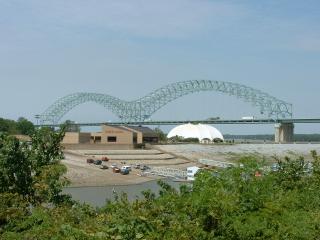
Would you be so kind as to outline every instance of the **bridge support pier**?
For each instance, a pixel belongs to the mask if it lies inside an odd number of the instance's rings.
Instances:
[[[275,142],[278,143],[289,143],[294,141],[294,124],[292,123],[280,123],[275,125]]]

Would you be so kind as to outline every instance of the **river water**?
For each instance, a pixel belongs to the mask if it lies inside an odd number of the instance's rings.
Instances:
[[[106,200],[114,200],[115,193],[120,195],[122,193],[126,193],[129,201],[133,201],[143,197],[142,191],[150,190],[157,195],[161,189],[156,180],[152,181],[146,182],[141,184],[116,186],[86,187],[69,187],[64,189],[63,192],[65,194],[70,194],[74,200],[77,200],[84,203],[87,203],[95,207],[102,207],[106,202]],[[179,191],[179,187],[184,183],[178,182],[172,181],[172,180],[167,179],[162,181],[167,183]]]

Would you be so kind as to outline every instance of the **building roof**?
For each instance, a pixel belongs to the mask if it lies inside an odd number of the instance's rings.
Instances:
[[[135,132],[139,132],[143,134],[144,136],[149,137],[157,137],[157,135],[155,131],[147,127],[139,126],[129,126],[131,125],[118,126],[103,124],[106,126],[118,129],[127,131],[137,133]]]
[[[169,133],[167,137],[169,138],[173,137],[178,136],[185,138],[198,138],[199,140],[200,141],[204,139],[209,139],[212,141],[215,139],[219,139],[224,140],[223,136],[219,130],[209,125],[199,124],[196,125],[188,123],[190,124],[186,124],[178,126],[172,129]]]
[[[133,130],[138,131],[144,134],[152,134],[156,135],[155,131],[147,127],[139,126],[125,126],[128,128]]]
[[[103,126],[104,126],[116,129],[123,130],[123,131],[132,132],[131,130],[123,126],[119,126],[113,125],[103,124]]]

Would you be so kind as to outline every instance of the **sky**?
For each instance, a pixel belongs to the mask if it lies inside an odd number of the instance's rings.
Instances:
[[[235,82],[255,88],[293,104],[294,118],[320,118],[319,97],[320,81],[320,0],[269,0],[264,1],[240,0],[236,1],[192,0],[113,0],[0,0],[0,84],[1,88],[0,101],[1,117],[13,119],[23,116],[35,122],[34,115],[40,114],[59,98],[75,92],[92,92],[108,94],[126,100],[137,99],[162,86],[179,81],[202,79]],[[227,119],[238,119],[244,116],[262,117],[256,108],[238,99],[215,92],[202,92],[180,98],[161,109],[151,117],[155,120],[179,120],[204,119],[217,116]],[[62,120],[70,119],[79,122],[87,122],[114,121],[119,120],[113,113],[94,103],[85,103],[70,111]],[[232,126],[222,125],[217,127],[224,133],[236,134],[273,133],[273,126]],[[314,125],[301,124],[295,127],[297,133],[320,133],[320,124]]]

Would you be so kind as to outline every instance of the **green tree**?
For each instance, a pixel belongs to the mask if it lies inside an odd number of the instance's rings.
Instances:
[[[64,124],[65,126],[65,131],[68,132],[80,132],[81,129],[80,128],[75,122],[70,120],[66,120]]]
[[[22,117],[20,117],[17,122],[16,125],[16,127],[19,133],[22,134],[26,135],[30,135],[34,132],[35,128],[34,124],[26,119]]]
[[[45,202],[51,202],[58,201],[61,190],[68,183],[67,179],[61,178],[66,171],[66,167],[59,162],[63,158],[62,148],[60,143],[64,135],[64,126],[60,131],[56,132],[49,129],[41,129],[36,131],[32,136],[32,142],[30,146],[26,143],[21,143],[14,137],[3,135],[0,136],[0,193],[8,192],[12,193],[16,193],[28,199],[38,203]]]
[[[63,156],[62,148],[61,143],[65,134],[65,126],[63,125],[60,130],[56,132],[49,128],[42,128],[36,131],[31,137],[31,143],[32,141],[31,150],[31,157],[35,165],[34,168],[37,174],[41,169],[41,167],[48,165],[59,163]]]
[[[0,133],[3,133],[14,134],[18,133],[18,130],[16,128],[16,122],[12,120],[0,118]]]
[[[32,193],[32,162],[30,158],[30,154],[28,146],[24,143],[20,143],[16,138],[10,136],[2,135],[0,137],[0,192],[6,192],[17,193],[26,196]]]
[[[1,236],[2,231],[6,228],[9,232],[16,229],[29,229],[23,222],[25,218],[32,214],[32,210],[44,203],[51,203],[58,204],[70,202],[69,197],[61,194],[62,188],[66,186],[69,182],[61,176],[66,172],[66,167],[59,162],[62,156],[62,150],[60,144],[64,134],[63,126],[60,131],[56,132],[49,129],[36,130],[32,137],[33,140],[31,145],[19,142],[16,138],[4,134],[0,135],[0,239],[25,239],[25,237],[18,237],[13,233],[9,233],[9,235],[3,238]],[[29,208],[32,204],[33,208]]]
[[[18,134],[31,135],[34,131],[35,127],[34,127],[33,123],[22,117],[20,117],[17,122],[16,122],[12,120],[0,118],[0,133],[14,134]]]
[[[156,133],[160,142],[166,142],[167,140],[167,136],[161,129],[157,127],[157,128],[154,129],[155,133]]]
[[[60,130],[56,132],[48,128],[42,128],[35,132],[32,136],[32,141],[30,157],[33,163],[34,176],[34,180],[35,200],[40,203],[44,201],[53,202],[57,203],[61,201],[61,197],[60,194],[63,187],[69,184],[68,180],[61,176],[66,173],[67,170],[65,166],[60,163],[60,160],[63,159],[63,153],[61,143],[65,133],[65,125],[63,125]]]

